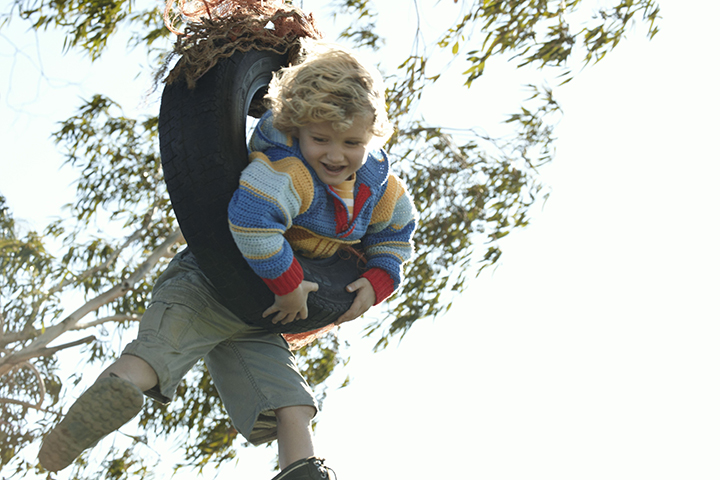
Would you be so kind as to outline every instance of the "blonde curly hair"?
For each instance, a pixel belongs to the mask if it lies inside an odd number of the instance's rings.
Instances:
[[[273,114],[273,126],[286,134],[296,135],[298,128],[314,123],[329,121],[337,132],[343,132],[351,127],[356,117],[369,120],[370,132],[381,139],[386,140],[393,131],[386,112],[384,83],[380,74],[374,67],[365,64],[354,54],[338,45],[305,39],[303,45],[305,52],[298,63],[284,68],[274,74],[265,98]]]

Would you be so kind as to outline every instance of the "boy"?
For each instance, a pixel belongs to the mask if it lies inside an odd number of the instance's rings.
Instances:
[[[347,288],[358,293],[352,306],[336,323],[352,320],[389,296],[400,284],[402,264],[413,252],[410,240],[415,227],[415,210],[400,180],[388,173],[388,162],[383,152],[370,152],[389,132],[380,77],[340,48],[313,43],[306,61],[283,70],[270,85],[271,112],[262,119],[251,142],[253,162],[246,169],[228,210],[231,230],[244,257],[275,294],[275,303],[262,314],[284,324],[307,316],[307,294],[319,286],[304,280],[291,248],[310,256],[328,256],[341,246],[360,243],[368,260],[368,270]],[[38,459],[51,472],[67,467],[85,449],[132,419],[142,408],[143,394],[168,403],[181,379],[199,359],[203,358],[235,427],[251,443],[258,445],[277,438],[281,471],[273,480],[317,480],[328,477],[327,467],[315,455],[310,424],[318,407],[283,337],[246,324],[223,307],[222,300],[197,265],[188,249],[176,256],[154,286],[152,300],[140,323],[138,338],[129,344],[121,355],[73,405],[62,422],[46,436]]]
[[[242,173],[239,187],[229,206],[230,227],[237,245],[250,265],[276,295],[275,302],[263,315],[274,315],[273,322],[286,323],[307,317],[306,301],[308,292],[317,289],[317,285],[302,281],[302,270],[293,254],[294,250],[310,258],[331,256],[340,248],[360,243],[367,260],[367,271],[346,289],[357,294],[353,306],[335,323],[340,323],[358,317],[370,307],[385,300],[400,284],[403,264],[412,254],[411,238],[415,227],[415,210],[402,182],[390,173],[387,157],[379,148],[391,131],[385,110],[384,90],[379,73],[364,66],[350,53],[338,47],[316,43],[303,63],[282,70],[271,83],[268,95],[270,110],[260,121],[250,142],[251,163]]]

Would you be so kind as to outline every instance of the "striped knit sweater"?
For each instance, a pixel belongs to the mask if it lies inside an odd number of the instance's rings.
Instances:
[[[297,140],[273,129],[271,113],[266,113],[257,126],[250,143],[251,162],[244,170],[228,209],[230,229],[236,243],[251,267],[265,282],[275,294],[284,295],[294,290],[303,281],[303,271],[293,254],[294,250],[310,258],[327,258],[344,245],[359,246],[366,256],[368,269],[362,276],[369,280],[376,292],[376,305],[392,294],[402,282],[402,266],[411,256],[413,251],[412,236],[416,227],[417,212],[403,182],[389,171],[389,161],[384,151],[378,150],[371,153],[366,162],[356,173],[351,214],[346,203],[337,192],[320,180],[301,154]]]

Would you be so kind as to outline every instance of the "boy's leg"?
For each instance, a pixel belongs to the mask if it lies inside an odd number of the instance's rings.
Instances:
[[[144,360],[139,357],[132,355],[121,355],[118,359],[99,375],[98,380],[104,378],[112,376],[121,378],[135,385],[142,391],[148,390],[155,386],[158,382],[158,378],[154,369]]]
[[[315,457],[311,423],[315,413],[315,408],[304,405],[279,408],[274,411],[277,419],[277,430],[280,467],[282,471],[272,480],[329,480],[329,468],[324,465],[324,460]]]
[[[294,357],[281,337],[251,328],[244,335],[218,345],[205,358],[205,362],[215,382],[216,387],[235,426],[249,442],[258,445],[277,438],[281,471],[273,480],[329,480],[328,470],[321,459],[315,458],[311,422],[317,411],[317,407],[309,387],[298,370]]]
[[[66,468],[86,449],[92,446],[105,436],[121,427],[139,413],[143,404],[143,390],[149,389],[157,383],[157,376],[154,371],[143,359],[130,355],[123,355],[102,373],[91,387],[81,395],[68,411],[65,417],[45,438],[38,456],[41,465],[49,471],[55,472]]]
[[[142,409],[144,391],[152,398],[162,402],[169,402],[177,386],[189,369],[217,344],[233,334],[237,322],[231,322],[228,328],[219,329],[207,307],[216,295],[190,255],[186,251],[177,255],[157,281],[152,295],[153,299],[144,313],[139,326],[138,337],[126,347],[120,358],[103,372],[92,386],[69,409],[65,419],[52,430],[45,439],[39,455],[41,465],[52,472],[67,467],[85,449],[92,446],[104,436],[119,428],[135,416]]]
[[[335,472],[324,464],[324,460],[316,457],[311,457],[306,459],[296,461],[283,469],[279,474],[275,476],[272,480],[330,480],[329,472]],[[335,480],[338,479],[334,474]]]
[[[291,464],[299,460],[307,459],[314,456],[314,448],[311,422],[315,414],[315,408],[305,405],[285,407],[275,410],[277,421],[277,428],[279,459],[280,468],[284,469]]]

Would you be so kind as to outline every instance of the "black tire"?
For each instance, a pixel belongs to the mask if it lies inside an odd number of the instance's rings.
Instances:
[[[166,86],[163,92],[159,120],[160,147],[165,179],[172,204],[184,236],[201,269],[219,292],[226,307],[247,323],[260,326],[277,333],[299,333],[323,327],[334,321],[351,306],[354,296],[344,290],[344,286],[358,278],[359,274],[355,258],[344,260],[336,256],[326,260],[311,260],[298,256],[307,280],[320,284],[319,292],[310,294],[308,301],[309,317],[286,325],[273,325],[270,320],[261,318],[261,313],[273,303],[274,295],[250,268],[238,250],[228,228],[227,207],[238,184],[240,174],[248,161],[245,133],[247,116],[252,107],[252,116],[259,116],[263,109],[260,100],[265,93],[273,72],[283,66],[286,60],[283,56],[269,52],[251,51],[247,53],[237,52],[232,56],[221,61],[198,81],[196,87],[190,91],[182,80]]]

